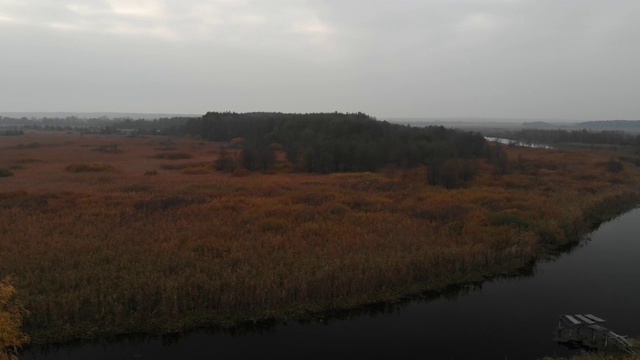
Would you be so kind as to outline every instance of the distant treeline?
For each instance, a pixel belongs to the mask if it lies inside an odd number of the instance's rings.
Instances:
[[[24,131],[21,128],[17,127],[0,127],[0,136],[17,136],[24,135]]]
[[[571,143],[596,145],[601,144],[632,147],[636,150],[640,150],[640,135],[636,135],[619,131],[589,131],[585,129],[568,131],[568,130],[525,129],[516,131],[506,131],[502,136],[514,140],[533,143],[542,143],[551,145],[566,144]]]
[[[106,117],[92,118],[79,118],[74,116],[70,116],[63,118],[36,118],[30,119],[25,117],[19,118],[6,117],[0,116],[0,127],[7,127],[53,131],[79,131],[85,133],[94,133],[111,134],[120,132],[123,130],[129,130],[134,134],[173,134],[179,132],[179,128],[185,124],[191,118],[185,117],[160,118],[151,120],[144,119],[116,118],[111,119]]]
[[[620,129],[640,129],[640,120],[602,120],[598,121],[590,121],[578,123],[576,126],[594,129],[613,129],[611,128]]]
[[[168,135],[187,135],[209,140],[229,143],[219,151],[217,169],[227,171],[238,166],[251,171],[272,171],[277,164],[277,153],[282,151],[295,171],[314,173],[350,172],[420,169],[429,183],[442,185],[450,188],[472,179],[479,170],[481,158],[494,165],[495,173],[506,174],[508,161],[506,154],[498,144],[488,144],[481,134],[437,126],[416,127],[379,121],[363,113],[313,113],[303,114],[258,112],[254,113],[210,112],[201,117],[178,117],[149,120],[124,118],[120,119],[79,119],[72,117],[61,119],[20,119],[0,118],[1,124],[48,130],[73,130],[96,133],[111,134],[126,132],[133,135],[155,134]],[[232,157],[227,150],[231,147],[240,148],[239,157]]]
[[[489,146],[481,134],[448,129],[438,126],[419,128],[379,121],[363,113],[315,113],[305,114],[210,112],[200,118],[191,118],[183,127],[184,134],[200,137],[207,140],[233,142],[242,147],[241,158],[242,165],[249,170],[267,170],[275,165],[275,151],[281,149],[286,152],[288,159],[298,171],[318,173],[376,171],[386,168],[409,169],[426,165],[429,182],[453,185],[452,180],[466,180],[474,176],[477,159],[484,158],[495,162],[504,157],[498,146]]]
[[[136,119],[138,120],[128,119],[120,119],[105,127],[105,132],[114,132],[125,129],[133,130],[135,134],[156,134],[167,135],[176,134],[184,132],[183,127],[189,120],[196,119],[191,117],[173,117],[171,118],[161,118],[152,120]]]
[[[103,127],[108,124],[123,120],[125,119],[110,119],[105,117],[97,118],[82,119],[74,116],[70,116],[63,118],[50,118],[46,117],[40,118],[31,118],[23,117],[19,118],[0,116],[0,126],[22,126],[27,128],[34,127],[41,127],[45,126],[52,127]]]

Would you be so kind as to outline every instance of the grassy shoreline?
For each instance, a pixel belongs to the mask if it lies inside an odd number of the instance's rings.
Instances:
[[[131,333],[170,333],[214,325],[225,327],[274,319],[315,317],[381,302],[391,302],[427,291],[440,291],[453,284],[468,284],[514,273],[576,241],[600,223],[637,205],[640,198],[640,170],[629,162],[621,172],[607,173],[606,163],[612,154],[507,148],[512,171],[498,177],[490,164],[481,163],[477,177],[461,188],[449,190],[428,185],[420,171],[318,175],[282,173],[235,176],[214,171],[217,145],[186,139],[174,140],[173,149],[191,157],[169,161],[158,154],[156,138],[117,138],[119,153],[96,152],[92,149],[114,143],[114,137],[77,138],[70,135],[32,141],[53,145],[45,153],[37,148],[9,147],[0,154],[0,168],[20,162],[13,177],[3,178],[0,194],[0,253],[0,274],[13,274],[17,294],[32,315],[24,323],[34,345]],[[108,166],[108,171],[76,173],[65,170],[69,164],[96,164]]]
[[[570,240],[563,242],[559,247],[547,246],[541,248],[538,254],[527,261],[496,266],[492,268],[443,279],[427,284],[421,283],[409,284],[404,287],[386,290],[375,294],[370,294],[357,298],[341,299],[337,301],[331,301],[305,304],[298,306],[273,310],[253,312],[244,312],[236,314],[216,314],[212,315],[200,314],[184,317],[176,321],[163,321],[159,324],[109,329],[104,328],[99,331],[90,328],[86,328],[66,333],[55,329],[51,334],[44,333],[34,336],[33,345],[60,343],[83,339],[90,340],[99,337],[105,337],[127,334],[149,334],[158,335],[183,332],[199,328],[216,327],[227,329],[243,325],[286,319],[296,319],[300,320],[330,317],[337,312],[356,310],[360,308],[383,303],[393,303],[414,297],[427,292],[443,294],[447,289],[463,287],[502,277],[519,277],[523,270],[532,266],[538,261],[544,258],[562,255],[565,250],[578,244],[582,236],[596,229],[600,224],[635,208],[638,204],[637,200],[626,202],[614,212],[608,212],[595,224],[592,219],[584,222],[585,232],[578,233],[573,236],[569,235]]]

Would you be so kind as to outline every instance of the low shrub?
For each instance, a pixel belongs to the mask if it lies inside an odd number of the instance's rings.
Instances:
[[[489,215],[489,221],[492,226],[511,226],[522,229],[527,229],[531,228],[533,224],[531,220],[526,218],[520,214],[508,212],[502,212]]]
[[[86,172],[98,172],[109,171],[114,169],[112,165],[106,164],[95,163],[91,164],[72,164],[68,165],[65,169],[66,170],[73,173]]]
[[[241,167],[237,167],[233,170],[232,175],[232,176],[239,177],[244,177],[250,175],[251,172],[245,168]]]
[[[113,154],[123,152],[118,148],[118,144],[111,144],[109,145],[103,145],[96,148],[93,150],[96,151],[105,153],[109,153]]]
[[[621,162],[614,159],[610,159],[606,164],[606,168],[608,172],[615,173],[621,172],[624,168],[623,164]]]
[[[198,175],[209,174],[212,172],[210,168],[205,166],[200,166],[202,167],[188,167],[182,170],[181,171],[182,174],[191,175]]]
[[[22,158],[15,161],[16,164],[21,164],[34,163],[41,162],[41,160],[39,160],[31,158]]]
[[[37,143],[21,144],[17,145],[16,148],[21,149],[31,149],[43,147],[44,145],[41,144],[36,142]]]
[[[159,153],[154,156],[154,158],[159,159],[167,159],[171,160],[188,159],[193,158],[192,154],[181,152],[165,152],[163,153]]]
[[[121,191],[125,192],[138,193],[149,193],[153,191],[153,190],[150,186],[141,184],[134,184],[136,185],[131,185],[121,188]]]
[[[0,178],[4,177],[8,177],[13,175],[13,173],[8,169],[0,168]]]
[[[166,211],[166,210],[185,207],[191,205],[197,205],[205,203],[206,199],[199,197],[193,198],[189,197],[177,196],[171,196],[169,197],[162,197],[144,200],[139,201],[135,203],[134,207],[137,211],[148,212]]]
[[[15,353],[23,345],[29,342],[29,336],[22,331],[23,319],[29,315],[29,311],[25,309],[20,301],[16,299],[15,292],[11,277],[6,277],[0,280],[0,319],[2,319],[2,331],[0,334],[0,359],[13,359],[12,353]]]
[[[211,166],[210,162],[191,162],[187,163],[176,163],[164,164],[160,165],[160,168],[164,170],[184,170],[190,168],[200,168],[204,167],[207,168],[211,168]]]

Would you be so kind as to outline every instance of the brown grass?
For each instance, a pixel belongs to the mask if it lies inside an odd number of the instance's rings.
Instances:
[[[607,173],[602,165],[611,154],[508,148],[513,171],[506,176],[494,177],[490,164],[482,164],[482,173],[467,187],[450,191],[424,184],[425,175],[414,171],[410,176],[399,171],[393,176],[371,173],[323,175],[280,173],[266,175],[246,172],[240,176],[214,171],[205,164],[214,164],[219,144],[173,138],[171,146],[191,156],[193,165],[147,177],[152,168],[161,168],[166,160],[153,158],[159,142],[150,137],[85,136],[27,132],[28,141],[61,145],[45,149],[20,149],[9,143],[0,153],[0,168],[23,158],[41,159],[0,182],[0,274],[13,274],[18,295],[33,315],[25,323],[35,339],[76,337],[150,329],[169,331],[199,325],[304,313],[361,304],[507,272],[527,264],[546,247],[569,242],[601,218],[623,209],[638,198],[638,169],[627,164],[621,173]],[[73,174],[63,170],[69,164],[108,164],[119,171],[112,179],[92,172]],[[97,146],[117,143],[122,155],[92,151]]]

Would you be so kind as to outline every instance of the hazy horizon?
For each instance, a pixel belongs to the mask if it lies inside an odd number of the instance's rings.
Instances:
[[[640,12],[640,2],[625,0],[600,1],[596,0],[401,0],[392,2],[381,0],[276,0],[267,2],[255,0],[91,0],[80,2],[73,0],[0,0],[0,75],[4,82],[0,90],[0,112],[106,112],[182,114],[203,114],[208,111],[348,112],[363,112],[378,118],[433,118],[534,119],[538,121],[640,120],[640,109],[637,105],[640,48],[636,45],[640,27],[634,16]]]
[[[47,111],[34,111],[14,112],[0,111],[0,116],[15,118],[20,118],[25,117],[31,119],[40,119],[45,117],[54,118],[63,118],[75,116],[82,119],[103,117],[112,118],[153,119],[163,117],[196,116],[201,116],[205,114],[187,113],[161,113],[153,112],[149,113],[139,112],[112,112],[90,111],[86,112],[66,111],[49,112]],[[535,122],[566,123],[575,123],[584,121],[586,120],[564,119],[538,119],[516,118],[480,118],[468,117],[464,118],[428,117],[378,117],[371,114],[366,114],[379,120],[383,120],[399,122],[475,122],[502,123]],[[620,119],[602,119],[603,121],[618,120]],[[211,110],[223,112],[228,110]],[[261,111],[246,111],[249,112],[263,112]]]
[[[542,119],[520,118],[494,118],[472,117],[462,117],[458,118],[452,117],[380,117],[371,114],[366,114],[378,120],[403,123],[449,123],[453,124],[457,123],[464,124],[482,123],[489,124],[515,124],[539,122],[544,122],[552,124],[569,124],[593,121],[640,121],[640,119],[594,119],[590,120],[570,119]],[[39,111],[11,112],[0,111],[0,117],[20,118],[25,117],[29,119],[41,119],[45,117],[52,118],[63,118],[76,116],[81,119],[99,118],[104,117],[111,119],[121,118],[142,119],[149,120],[170,117],[197,117],[207,114],[185,113],[161,113],[153,112],[149,113],[135,112],[112,112],[90,111],[86,112],[64,111],[57,112]],[[212,110],[212,112],[224,112],[228,110]],[[266,112],[264,111],[247,111],[247,113],[252,112]]]

